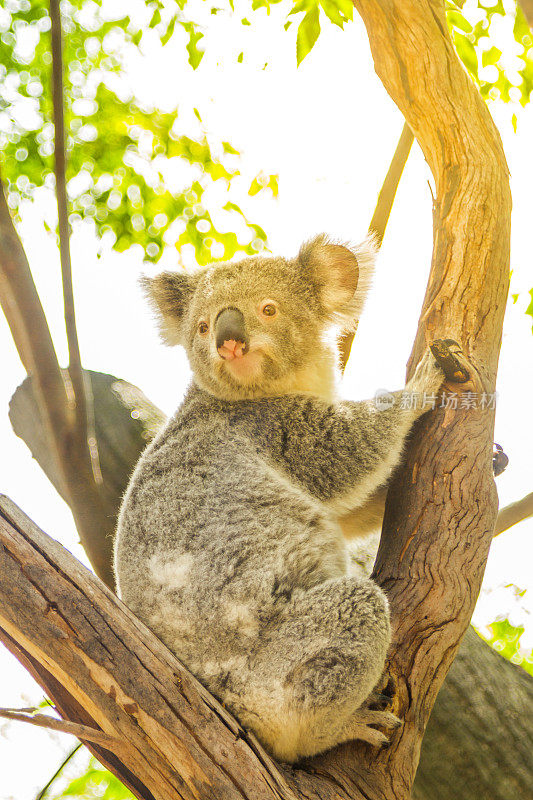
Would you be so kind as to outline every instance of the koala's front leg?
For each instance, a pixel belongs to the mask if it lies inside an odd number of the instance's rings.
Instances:
[[[406,437],[416,419],[422,414],[435,406],[437,393],[447,376],[428,347],[417,367],[414,375],[402,392],[387,393],[369,401],[328,403],[320,398],[305,396],[284,397],[277,401],[269,401],[269,407],[275,409],[276,431],[269,429],[270,436],[264,438],[264,445],[275,459],[281,461],[286,473],[308,488],[313,495],[326,502],[336,513],[343,515],[362,504],[381,485],[387,481],[392,470],[399,462]]]
[[[454,340],[436,340],[427,348],[412,377],[408,382],[403,392],[378,396],[381,406],[391,402],[391,408],[380,411],[383,435],[389,449],[370,478],[371,492],[364,495],[354,490],[340,499],[338,506],[340,526],[346,539],[355,539],[381,527],[390,471],[399,463],[405,438],[415,420],[429,410],[435,407],[437,396],[444,382],[465,383],[470,379],[468,368],[460,358],[461,348]],[[368,489],[368,481],[363,489]]]
[[[412,416],[415,418],[423,414],[435,405],[435,399],[446,377],[443,370],[437,362],[430,347],[428,347],[417,366],[414,374],[411,379],[407,382],[403,393],[406,400],[405,405],[414,412]]]

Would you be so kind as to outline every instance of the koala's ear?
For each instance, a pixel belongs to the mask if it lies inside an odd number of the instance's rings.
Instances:
[[[188,306],[194,293],[198,280],[198,275],[184,272],[164,272],[154,277],[144,276],[140,277],[140,285],[157,316],[161,336],[164,342],[169,345],[182,344],[184,335],[184,320]]]
[[[325,234],[322,234],[303,244],[298,255],[298,261],[303,269],[306,277],[317,289],[321,303],[332,323],[346,330],[354,327],[360,316],[371,282],[377,251],[376,241],[371,235],[356,247],[331,241]]]

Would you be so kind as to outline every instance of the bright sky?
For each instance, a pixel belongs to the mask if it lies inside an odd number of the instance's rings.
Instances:
[[[250,9],[245,2],[235,19],[210,18],[206,57],[196,74],[183,67],[179,34],[162,53],[149,52],[146,61],[131,64],[131,78],[137,94],[167,109],[179,105],[184,116],[197,106],[210,133],[244,151],[243,171],[251,178],[260,170],[279,174],[279,199],[246,196],[244,180],[234,200],[267,231],[272,251],[293,255],[303,239],[322,230],[348,240],[363,238],[384,175],[402,127],[402,118],[375,76],[363,25],[357,20],[342,32],[328,25],[313,52],[296,71],[293,30],[284,34],[282,13],[252,15],[250,28],[238,22]],[[431,256],[431,215],[430,174],[417,147],[408,161],[379,260],[375,284],[357,335],[342,391],[352,399],[373,395],[377,387],[400,388],[416,327]],[[98,261],[96,242],[89,232],[80,231],[73,238],[72,246],[80,341],[85,366],[133,381],[168,414],[178,405],[189,377],[184,353],[161,346],[136,284],[142,267],[140,255],[107,253]],[[496,437],[510,457],[510,466],[497,483],[502,506],[533,490],[533,430],[531,413],[533,390],[533,340],[530,317],[524,315],[533,281],[531,248],[533,108],[519,112],[518,134],[512,131],[509,108],[495,106],[491,109],[499,125],[510,167],[514,200],[512,261],[514,293],[519,293],[518,301],[509,305],[501,359]],[[0,491],[12,497],[42,528],[83,558],[70,514],[30,456],[26,446],[13,435],[7,417],[9,399],[24,375],[3,316],[0,320],[1,381],[0,386]],[[475,620],[482,627],[501,614],[526,627],[524,646],[533,647],[533,569],[533,524],[531,520],[500,536],[493,545]],[[18,724],[0,722],[0,800],[31,800],[75,742],[69,736],[53,735]],[[43,230],[39,209],[27,209],[21,231],[62,362],[65,354],[58,252]],[[0,705],[13,707],[38,702],[43,694],[10,655],[0,649]],[[239,52],[245,51],[244,64],[235,63]],[[518,599],[513,586],[528,590]]]

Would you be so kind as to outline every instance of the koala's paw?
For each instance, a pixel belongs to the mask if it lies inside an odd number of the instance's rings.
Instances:
[[[421,401],[418,405],[419,410],[425,410],[423,406],[425,398],[429,398],[438,392],[445,380],[445,374],[443,370],[436,360],[431,348],[428,347],[424,353],[416,368],[415,373],[406,386],[406,391],[418,395]],[[430,408],[430,401],[426,407]]]
[[[471,375],[467,363],[462,355],[462,350],[459,344],[451,339],[436,339],[426,350],[416,369],[413,377],[405,387],[408,392],[416,393],[419,399],[418,406],[419,414],[435,406],[435,396],[445,382],[456,384],[467,384],[466,389],[472,385]]]
[[[403,724],[401,720],[390,712],[360,708],[351,717],[345,727],[346,740],[362,740],[376,747],[382,748],[390,746],[390,735]],[[375,729],[373,724],[385,729],[386,733]]]
[[[460,345],[452,339],[437,339],[430,345],[430,349],[436,361],[441,368],[447,381],[462,384],[468,382],[471,376],[465,365],[457,356],[463,354]]]

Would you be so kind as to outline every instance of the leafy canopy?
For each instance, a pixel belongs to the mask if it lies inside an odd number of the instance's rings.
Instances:
[[[140,244],[148,260],[157,261],[165,248],[193,245],[198,263],[231,258],[237,250],[252,254],[262,249],[267,239],[263,228],[248,221],[238,205],[230,201],[232,183],[238,175],[238,151],[228,142],[212,142],[203,131],[200,113],[195,108],[191,132],[185,132],[178,109],[166,114],[134,97],[128,82],[127,61],[142,54],[143,37],[155,33],[164,47],[179,24],[187,34],[188,69],[198,67],[202,57],[199,28],[182,14],[183,3],[173,3],[169,11],[157,0],[141,4],[119,4],[102,0],[66,0],[61,4],[64,30],[64,101],[67,136],[68,184],[72,224],[91,221],[97,235],[121,251]],[[54,141],[51,92],[52,62],[49,10],[46,0],[10,0],[0,11],[0,171],[8,187],[9,204],[18,213],[24,200],[33,200],[43,191],[51,192],[54,186],[53,163]],[[275,194],[277,189],[276,177],[259,175],[250,185],[250,195],[268,188]],[[223,183],[227,202],[208,202],[210,187]],[[175,189],[169,176],[179,173],[181,184]],[[239,239],[234,231],[240,228],[244,233]]]

